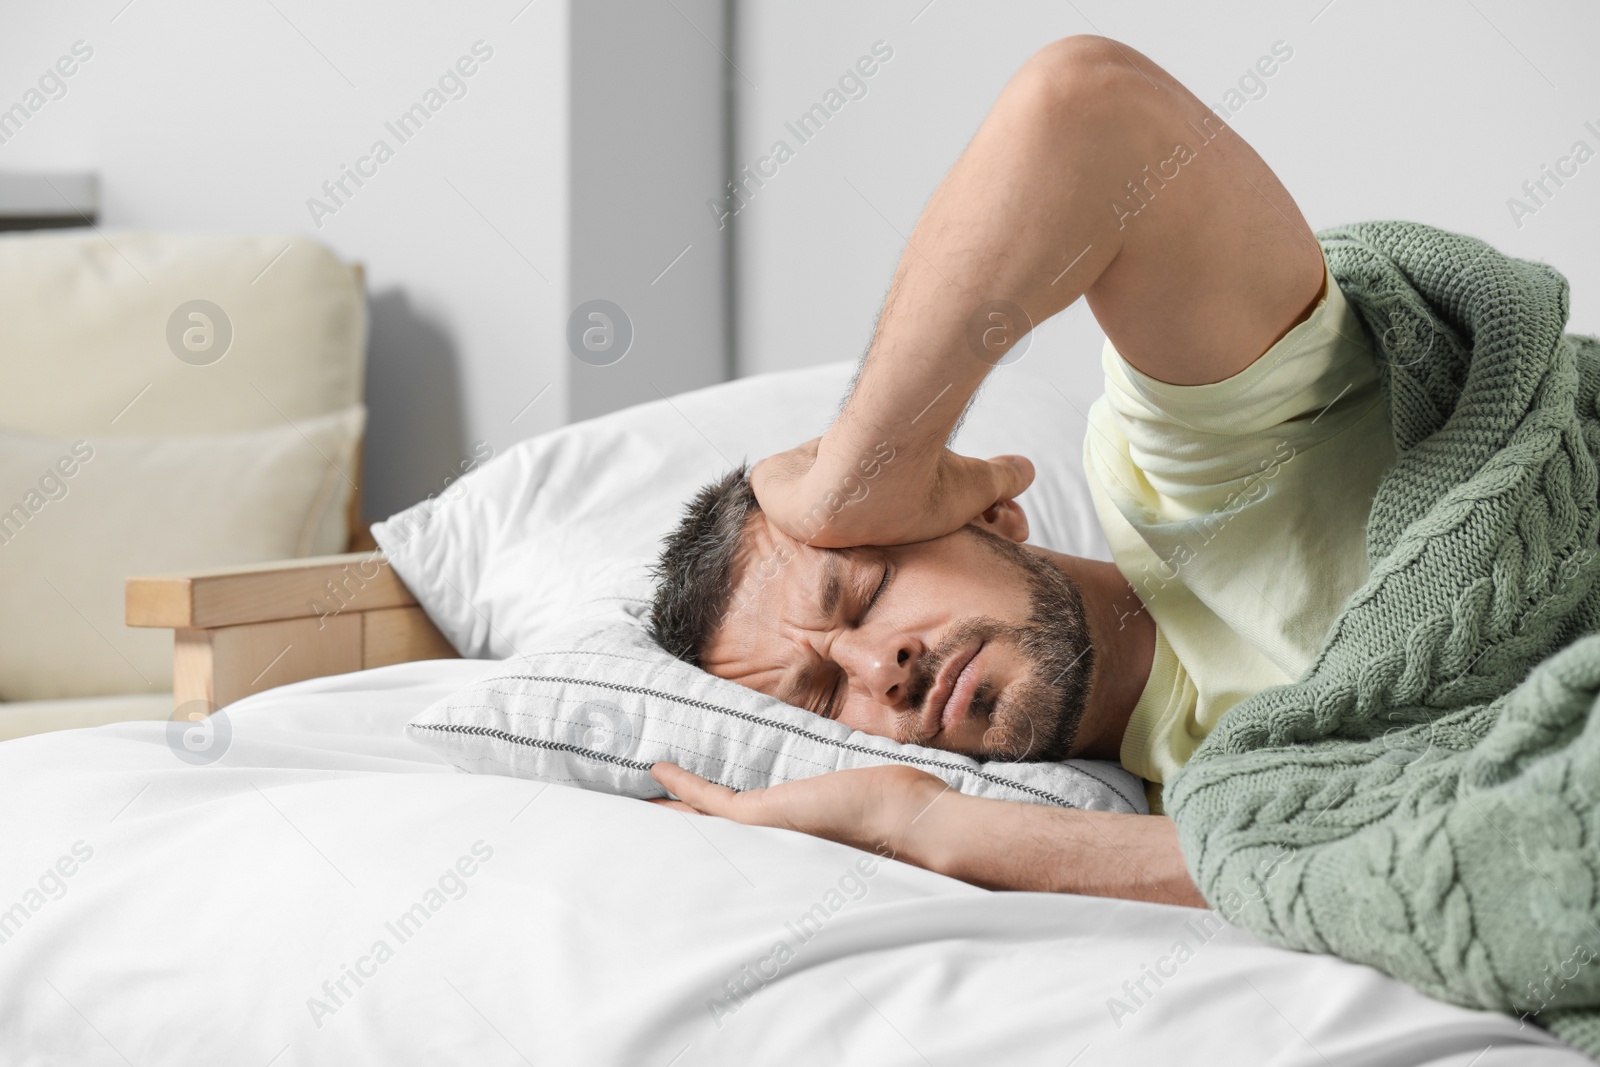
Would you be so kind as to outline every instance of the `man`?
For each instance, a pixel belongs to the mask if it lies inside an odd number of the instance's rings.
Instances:
[[[1012,79],[912,231],[851,397],[826,435],[702,490],[663,553],[654,625],[665,648],[705,669],[866,731],[991,759],[1116,758],[1159,789],[1228,708],[1264,688],[1291,682],[1310,665],[1343,601],[1367,576],[1362,532],[1374,488],[1394,458],[1370,347],[1304,218],[1265,162],[1173,77],[1127,45],[1085,34],[1041,48]],[[1166,817],[1069,811],[967,797],[908,767],[847,771],[738,795],[663,763],[656,777],[691,809],[828,836],[993,887],[1080,892],[1202,905]],[[978,385],[1020,333],[1084,296],[1106,334],[1106,395],[1091,411],[1084,460],[1114,565],[1026,546],[1027,518],[1014,499],[1033,479],[1033,464],[1021,457],[970,460],[943,447]],[[817,523],[817,504],[875,461],[869,493]],[[1027,320],[994,348],[987,326],[1006,316]]]

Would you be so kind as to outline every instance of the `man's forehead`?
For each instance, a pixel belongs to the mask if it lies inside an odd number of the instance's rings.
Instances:
[[[772,617],[773,609],[801,607],[816,603],[816,593],[829,577],[841,573],[846,552],[809,546],[779,529],[758,511],[747,524],[734,570],[733,609],[748,603],[758,617]]]
[[[702,654],[703,665],[710,671],[767,692],[792,657],[791,642],[784,637],[782,620],[793,613],[791,589],[821,574],[824,554],[780,532],[758,511],[747,521],[729,578],[731,586],[722,618],[711,634]]]

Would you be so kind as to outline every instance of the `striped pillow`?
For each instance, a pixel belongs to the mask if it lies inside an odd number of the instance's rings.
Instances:
[[[636,622],[610,621],[574,629],[570,638],[504,661],[497,669],[424,710],[408,724],[408,734],[462,769],[563,783],[642,799],[667,795],[648,772],[654,761],[671,761],[706,779],[743,791],[843,769],[902,763],[928,771],[965,793],[997,799],[1118,812],[1148,813],[1141,782],[1114,762],[1074,760],[1062,763],[981,762],[960,754],[898,742],[854,730],[679,661],[658,647]]]

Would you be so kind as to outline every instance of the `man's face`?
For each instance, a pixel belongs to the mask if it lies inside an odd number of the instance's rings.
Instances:
[[[973,525],[936,540],[887,548],[815,549],[775,529],[758,512],[746,528],[737,581],[725,618],[701,656],[705,670],[868,733],[988,759],[1065,760],[1083,713],[1094,661],[1081,596],[1075,584],[1043,555]]]

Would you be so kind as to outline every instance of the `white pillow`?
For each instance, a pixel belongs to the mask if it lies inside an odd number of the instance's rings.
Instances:
[[[569,624],[580,605],[614,616],[622,603],[651,596],[648,570],[693,492],[741,461],[754,461],[823,433],[848,389],[854,362],[841,363],[741,379],[585,421],[521,442],[428,499],[373,526],[373,534],[397,573],[447,639],[468,658],[504,658],[531,648]],[[1032,542],[1066,553],[1109,560],[1082,466],[1084,420],[1048,381],[1013,365],[993,370],[952,446],[976,457],[1019,452],[1035,461],[1037,480],[1020,499],[1030,518]]]
[[[1097,761],[982,763],[960,754],[911,745],[857,731],[687,665],[659,648],[637,622],[611,621],[577,628],[545,650],[510,660],[418,714],[408,725],[408,734],[462,769],[557,782],[638,798],[667,795],[648,773],[653,762],[667,760],[739,792],[842,769],[902,763],[933,773],[961,792],[998,799],[1142,814],[1149,813],[1139,780],[1115,763]]]
[[[0,699],[15,701],[159,691],[172,688],[172,632],[124,625],[124,581],[130,576],[332,553],[344,550],[353,453],[365,421],[365,408],[358,404],[340,412],[267,429],[229,434],[56,440],[0,429]]]

